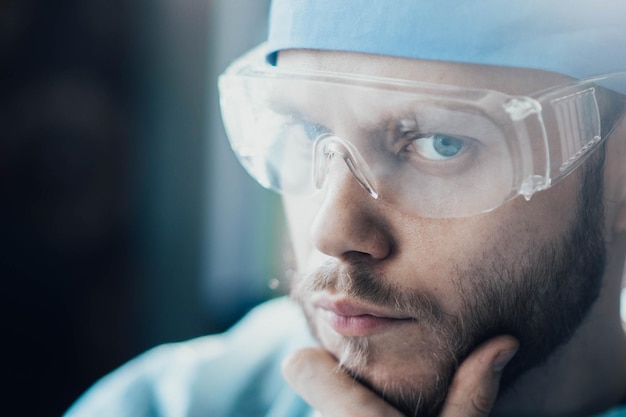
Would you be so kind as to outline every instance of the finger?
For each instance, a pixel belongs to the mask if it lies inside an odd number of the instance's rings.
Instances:
[[[306,348],[298,351],[283,362],[283,374],[286,380],[302,397],[312,407],[325,417],[348,417],[352,416],[367,417],[378,417],[382,416],[397,417],[402,416],[398,411],[364,386],[356,381],[340,368],[336,360],[325,350],[318,348]]]
[[[498,394],[500,379],[503,370],[516,353],[519,345],[518,341],[510,336],[503,335],[489,340],[480,346],[468,356],[458,369],[451,384],[448,395],[444,404],[440,417],[482,417],[489,415]]]

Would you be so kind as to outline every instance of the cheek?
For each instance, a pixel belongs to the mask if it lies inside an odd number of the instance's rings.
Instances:
[[[538,194],[529,201],[519,198],[489,213],[462,219],[424,219],[398,218],[392,223],[398,250],[396,255],[395,280],[405,286],[425,285],[448,309],[455,310],[459,301],[449,295],[455,294],[453,279],[461,271],[497,271],[508,265],[515,264],[520,257],[566,234],[574,223],[577,210],[577,182],[569,181]],[[414,279],[417,274],[419,280]]]
[[[496,241],[494,248],[497,252],[500,248],[513,254],[519,250],[527,250],[553,240],[567,233],[575,222],[579,206],[579,200],[580,180],[578,175],[572,175],[555,186],[536,194],[528,201],[521,197],[515,199],[490,213],[477,217],[473,227],[475,235],[486,241]]]
[[[291,243],[295,255],[298,268],[304,268],[310,261],[311,255],[314,252],[310,237],[310,228],[317,210],[310,198],[287,197],[283,196],[283,204],[286,216]]]
[[[555,186],[536,194],[528,201],[520,197],[514,200],[510,204],[503,206],[500,215],[499,224],[506,227],[509,231],[509,245],[523,247],[534,246],[551,241],[569,231],[576,220],[580,203],[579,200],[580,180],[578,175],[571,175]]]

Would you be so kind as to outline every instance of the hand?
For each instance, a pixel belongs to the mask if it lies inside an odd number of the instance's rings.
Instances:
[[[285,360],[283,364],[283,373],[287,381],[317,412],[325,417],[347,417],[351,416],[370,417],[402,417],[401,413],[373,392],[336,367],[338,363],[328,352],[321,348],[308,348],[300,350]],[[518,341],[510,336],[499,336],[485,342],[470,354],[456,372],[441,412],[440,417],[483,417],[489,414],[497,396],[502,371],[518,349]]]

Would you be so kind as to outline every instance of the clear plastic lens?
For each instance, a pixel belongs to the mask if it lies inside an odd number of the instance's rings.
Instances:
[[[372,196],[404,212],[425,217],[461,217],[488,211],[521,194],[528,198],[570,172],[601,139],[600,113],[595,84],[585,81],[553,89],[532,97],[511,97],[495,91],[465,89],[367,77],[351,77],[341,74],[283,72],[275,68],[246,67],[244,58],[220,78],[222,114],[232,147],[246,169],[265,187],[287,194],[307,194],[324,187],[330,179],[332,164],[345,164],[359,184]]]

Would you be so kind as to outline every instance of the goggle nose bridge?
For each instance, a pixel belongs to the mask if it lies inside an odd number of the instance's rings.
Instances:
[[[314,145],[314,153],[313,173],[315,186],[318,190],[322,188],[327,177],[330,166],[330,162],[337,156],[341,157],[356,180],[371,197],[377,199],[379,195],[374,186],[373,174],[365,161],[353,144],[336,136],[325,134],[316,139]]]

